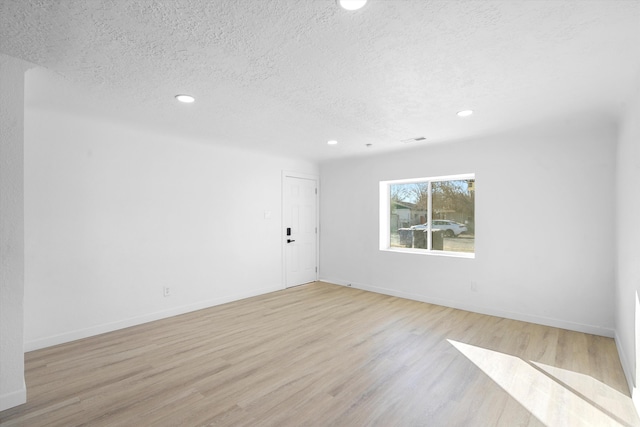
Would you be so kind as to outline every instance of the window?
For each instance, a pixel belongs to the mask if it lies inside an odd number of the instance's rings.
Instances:
[[[380,249],[424,253],[432,253],[471,257],[475,252],[475,174],[465,174],[452,176],[380,182]]]

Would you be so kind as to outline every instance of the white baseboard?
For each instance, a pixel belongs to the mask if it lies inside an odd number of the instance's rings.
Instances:
[[[122,320],[94,326],[25,342],[24,347],[25,352],[36,350],[89,337],[150,322],[190,312],[260,295],[284,289],[283,285],[277,285],[239,294],[214,299],[168,309]]]
[[[399,297],[442,306],[488,315],[500,317],[564,329],[612,338],[614,337],[614,329],[578,323],[563,320],[496,309],[491,307],[485,307],[462,303],[456,301],[430,297],[418,294],[410,293],[343,280],[331,278],[321,278],[320,280],[326,282],[360,289],[382,294]]]
[[[26,403],[27,394],[25,382],[23,380],[22,388],[18,390],[0,395],[0,411],[2,411],[22,404]]]
[[[632,399],[634,405],[637,413],[640,414],[640,390],[636,386],[635,381],[633,377],[634,373],[633,365],[631,365],[622,346],[621,341],[618,336],[616,331],[614,340],[615,342],[619,357]]]

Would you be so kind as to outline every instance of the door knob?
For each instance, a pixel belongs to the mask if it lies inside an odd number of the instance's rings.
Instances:
[[[287,243],[291,243],[296,241],[295,240],[289,239],[287,239]]]

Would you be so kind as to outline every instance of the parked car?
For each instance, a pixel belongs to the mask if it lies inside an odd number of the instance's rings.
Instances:
[[[444,231],[445,236],[450,237],[456,237],[462,233],[467,231],[467,227],[463,224],[458,223],[450,220],[432,220],[432,229],[439,229]],[[427,229],[427,223],[424,224],[415,225],[410,228],[412,229]]]

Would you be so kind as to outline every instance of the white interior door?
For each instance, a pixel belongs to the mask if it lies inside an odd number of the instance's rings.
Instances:
[[[313,177],[287,173],[283,175],[283,237],[285,268],[285,286],[290,287],[312,282],[317,280],[317,245],[318,241],[317,196],[317,177]]]

